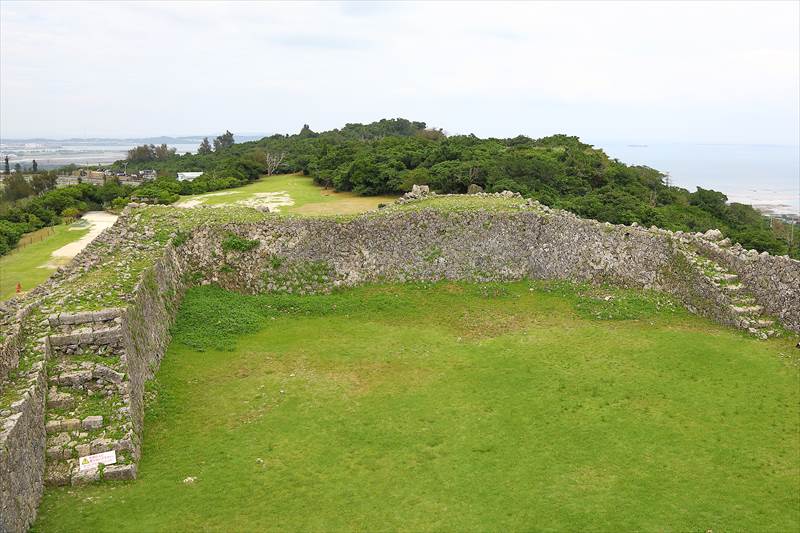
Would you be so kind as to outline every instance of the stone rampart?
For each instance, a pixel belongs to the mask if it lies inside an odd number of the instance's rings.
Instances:
[[[19,363],[20,352],[23,348],[25,340],[24,322],[32,307],[30,304],[19,308],[14,308],[13,317],[7,317],[8,321],[0,338],[0,392],[2,392],[5,379],[11,371],[17,367]]]
[[[478,211],[450,213],[433,210],[423,210],[358,218],[348,222],[330,220],[269,218],[259,223],[202,228],[183,248],[193,268],[199,269],[206,278],[227,288],[249,292],[280,291],[306,291],[310,289],[354,285],[366,282],[453,279],[484,281],[518,279],[522,277],[615,283],[623,286],[659,289],[669,280],[664,274],[675,254],[673,243],[668,237],[637,228],[608,225],[568,216],[547,216],[528,211],[513,213]],[[259,243],[252,250],[226,249],[225,242],[232,237]]]
[[[143,423],[144,407],[144,385],[156,372],[170,340],[169,330],[173,323],[179,303],[183,296],[185,289],[183,277],[183,261],[171,245],[166,248],[163,256],[150,268],[145,271],[134,291],[135,295],[123,318],[121,326],[122,343],[125,347],[127,371],[129,380],[130,414],[134,430],[134,449],[137,459],[140,449],[139,443]]]
[[[759,316],[761,306],[790,328],[800,331],[800,262],[741,251],[702,236],[596,222],[519,199],[499,209],[440,209],[422,205],[367,214],[343,220],[299,218],[247,213],[237,223],[213,216],[181,226],[187,211],[165,211],[156,216],[148,210],[130,210],[72,263],[31,294],[24,308],[18,305],[0,322],[4,336],[0,351],[0,392],[12,383],[14,400],[0,408],[0,531],[24,531],[34,519],[42,487],[47,445],[45,416],[55,435],[73,423],[117,424],[126,432],[121,440],[86,443],[69,450],[54,449],[52,458],[65,464],[100,446],[133,454],[126,462],[109,469],[115,480],[135,477],[143,420],[145,383],[156,372],[167,346],[177,309],[187,285],[216,283],[225,288],[252,293],[275,292],[310,293],[367,283],[446,280],[499,281],[524,279],[559,279],[662,291],[681,300],[689,309],[718,321],[753,331],[753,326],[768,321]],[[47,412],[88,388],[108,391],[111,402],[118,390],[121,401],[104,417],[82,412],[80,420],[62,420],[62,415],[50,416]],[[69,359],[87,350],[108,358],[109,363],[85,369]],[[107,261],[122,273],[113,282],[92,284],[92,274],[101,270],[108,277]],[[45,361],[50,355],[58,360],[60,375],[48,376]],[[56,390],[67,378],[84,376],[70,392]],[[99,297],[104,298],[103,309],[85,307]],[[137,270],[127,270],[133,263],[147,265]],[[100,478],[90,473],[84,482]],[[751,306],[751,293],[760,306]]]
[[[45,440],[44,413],[46,389],[46,376],[44,360],[34,363],[23,378],[27,385],[20,398],[10,406],[11,414],[0,419],[0,503],[0,532],[16,533],[26,531],[35,518],[37,508],[43,489],[43,479],[45,464]]]

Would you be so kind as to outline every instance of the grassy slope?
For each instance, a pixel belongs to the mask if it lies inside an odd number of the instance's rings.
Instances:
[[[207,287],[190,291],[156,383],[157,399],[147,410],[140,479],[133,483],[47,490],[34,531],[340,531],[346,530],[467,531],[554,530],[631,531],[796,531],[800,522],[800,460],[797,355],[789,340],[761,342],[628,293],[618,293],[614,301],[576,296],[574,288],[535,289],[521,284],[482,286],[464,284],[370,287],[319,297],[246,297]]]
[[[88,228],[70,231],[68,225],[54,226],[54,234],[38,242],[33,243],[4,256],[0,257],[0,301],[12,297],[15,293],[17,282],[21,283],[23,290],[28,291],[48,278],[55,268],[39,268],[51,261],[51,255],[53,251],[67,244],[75,241],[87,233]]]
[[[204,205],[234,204],[238,201],[252,199],[256,193],[275,192],[287,192],[295,202],[293,206],[280,208],[281,212],[312,215],[351,214],[376,209],[379,203],[391,203],[395,198],[385,197],[366,197],[358,196],[352,193],[338,193],[331,190],[325,190],[313,183],[312,178],[294,174],[265,177],[251,184],[239,188],[215,192],[216,196],[209,196],[204,199]],[[180,201],[201,197],[205,195],[183,196]]]

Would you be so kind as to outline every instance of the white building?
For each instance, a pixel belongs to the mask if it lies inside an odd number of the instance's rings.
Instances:
[[[177,172],[177,181],[192,181],[203,174],[203,172]]]

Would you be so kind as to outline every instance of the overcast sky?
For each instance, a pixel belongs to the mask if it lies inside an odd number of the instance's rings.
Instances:
[[[800,144],[800,11],[798,2],[532,3],[242,3],[26,2],[0,1],[0,133],[1,137],[144,136],[216,133],[228,129],[236,133],[295,132],[306,122],[318,131],[384,117],[404,117],[457,133],[474,133],[480,136],[544,135],[562,132],[596,140]]]

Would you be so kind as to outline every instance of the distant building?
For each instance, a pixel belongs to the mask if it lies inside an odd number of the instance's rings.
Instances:
[[[141,180],[146,181],[155,180],[157,177],[157,172],[154,170],[142,170],[140,171],[139,172],[139,176],[143,179]]]
[[[203,174],[203,172],[177,172],[177,181],[192,181]]]

